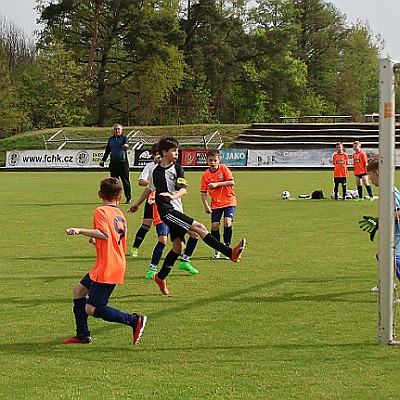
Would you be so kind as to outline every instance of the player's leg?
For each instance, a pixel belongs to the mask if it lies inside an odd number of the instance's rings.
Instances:
[[[236,208],[235,206],[232,206],[224,208],[224,243],[229,246],[230,246],[232,238],[233,231],[232,230],[232,226],[234,218],[234,215]]]
[[[73,304],[74,302],[73,311],[74,315],[76,324],[76,336],[67,339],[63,341],[64,344],[77,343],[87,344],[92,342],[88,325],[88,315],[85,310],[86,302],[86,297],[89,292],[91,281],[87,274],[73,289]]]
[[[363,191],[362,180],[357,176],[355,176],[356,185],[358,193],[359,199],[359,201],[362,201],[363,199]]]
[[[370,184],[368,175],[364,175],[362,178],[362,184],[363,182],[367,190],[370,200],[373,201],[374,199],[374,198],[371,185]]]
[[[339,198],[338,192],[339,190],[339,180],[338,178],[334,178],[334,192],[335,200],[338,200]]]
[[[242,252],[246,244],[246,240],[243,238],[235,248],[231,248],[223,243],[216,240],[214,236],[211,235],[203,224],[194,220],[190,229],[191,230],[199,234],[200,236],[207,245],[223,254],[227,257],[232,261],[235,262],[239,261]]]
[[[140,246],[144,240],[151,227],[153,219],[153,205],[148,203],[146,200],[144,208],[144,212],[142,224],[137,232],[130,252],[131,256],[136,257],[138,256],[138,250]]]
[[[151,262],[148,270],[145,277],[147,279],[152,279],[152,276],[157,272],[157,268],[162,256],[164,249],[166,245],[169,232],[169,228],[165,223],[161,223],[156,226],[158,237],[158,241],[153,251]]]
[[[223,209],[213,209],[211,215],[211,219],[212,223],[211,228],[211,233],[219,242],[220,240],[220,230],[219,232],[220,225],[220,221],[223,214]],[[216,251],[214,251],[213,256],[213,258],[218,259],[220,258],[220,252]]]
[[[139,340],[143,332],[143,330],[147,320],[146,316],[133,313],[134,314],[127,313],[115,308],[108,306],[108,301],[116,285],[112,284],[93,282],[89,291],[89,295],[86,306],[86,311],[88,315],[91,315],[96,318],[100,318],[108,322],[113,322],[123,324],[132,327],[133,331],[133,344],[136,344]]]
[[[184,253],[181,258],[181,260],[178,265],[178,268],[182,270],[190,272],[192,274],[197,274],[199,271],[190,264],[190,258],[192,255],[196,247],[198,242],[199,236],[198,234],[189,230],[188,232],[189,236]]]
[[[347,189],[347,183],[346,178],[343,178],[342,181],[342,185],[343,197],[343,201],[347,200],[346,199]]]
[[[119,166],[120,170],[119,172],[124,189],[124,193],[126,198],[126,204],[129,204],[131,201],[131,186],[129,178],[129,164],[128,162],[124,162],[122,163],[118,163],[121,165]]]
[[[180,255],[183,249],[183,235],[179,235],[179,228],[175,230],[170,226],[171,231],[170,234],[172,242],[172,248],[167,255],[164,260],[162,267],[160,271],[153,275],[153,279],[157,284],[164,295],[169,295],[170,293],[167,287],[166,282],[166,278],[169,274],[172,269],[174,264]]]

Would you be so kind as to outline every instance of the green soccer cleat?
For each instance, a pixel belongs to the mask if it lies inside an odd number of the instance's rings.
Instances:
[[[134,257],[138,257],[138,248],[132,247],[130,253],[131,256]]]
[[[357,202],[361,202],[365,199],[361,198],[356,198],[355,201]]]
[[[191,265],[189,261],[180,261],[178,265],[178,268],[182,270],[187,271],[192,274],[198,274],[199,272],[197,269],[192,266]]]
[[[149,269],[146,274],[145,277],[145,279],[152,279],[153,275],[158,271],[156,270]]]
[[[376,199],[373,197],[369,197],[368,200],[370,202],[372,202]]]

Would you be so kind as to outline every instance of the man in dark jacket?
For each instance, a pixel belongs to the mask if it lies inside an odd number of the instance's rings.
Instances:
[[[126,199],[126,204],[131,204],[131,187],[129,177],[129,164],[127,154],[127,150],[129,147],[129,141],[127,137],[122,134],[123,129],[121,124],[116,123],[113,127],[114,131],[114,135],[109,138],[104,155],[99,164],[102,168],[105,162],[110,154],[110,161],[109,168],[111,177],[121,179],[123,186]]]

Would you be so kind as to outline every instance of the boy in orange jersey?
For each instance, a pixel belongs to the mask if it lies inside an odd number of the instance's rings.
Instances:
[[[73,289],[74,312],[76,324],[76,336],[63,340],[64,344],[76,343],[81,344],[88,344],[92,342],[88,325],[88,316],[92,315],[96,318],[101,318],[106,321],[120,323],[129,326],[133,329],[133,345],[137,344],[141,337],[147,320],[147,316],[126,313],[107,305],[110,296],[116,285],[123,284],[126,267],[125,255],[126,251],[127,226],[125,218],[121,210],[117,207],[122,197],[122,186],[117,178],[106,178],[101,181],[98,194],[102,201],[102,206],[96,208],[94,212],[94,229],[69,228],[65,231],[69,235],[83,235],[89,237],[89,243],[94,244],[96,248],[97,258],[95,266]]]
[[[346,201],[346,186],[348,174],[348,167],[349,159],[348,155],[344,151],[344,145],[339,141],[336,145],[337,152],[333,155],[334,173],[334,190],[335,200],[339,199],[338,191],[340,183],[342,185],[343,195],[343,200]]]
[[[235,184],[233,175],[231,171],[226,165],[222,164],[219,150],[213,149],[208,151],[207,156],[207,162],[209,167],[203,174],[201,181],[201,199],[206,213],[211,215],[211,233],[219,242],[220,238],[220,232],[219,230],[221,217],[224,215],[224,234],[223,232],[224,243],[229,246],[232,238],[232,225],[237,204],[236,195],[233,188]],[[212,258],[220,258],[220,252],[215,251]],[[208,203],[207,192],[211,197],[211,208]]]
[[[356,201],[363,201],[363,182],[368,192],[370,202],[374,200],[372,189],[369,183],[369,179],[367,170],[368,162],[366,153],[361,150],[361,142],[355,141],[353,145],[354,154],[353,152],[354,173],[359,197]]]

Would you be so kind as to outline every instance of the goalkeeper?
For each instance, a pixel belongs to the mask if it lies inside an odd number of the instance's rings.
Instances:
[[[394,240],[395,248],[395,270],[397,278],[400,280],[400,193],[396,186],[394,188],[395,219],[395,236]],[[360,228],[369,233],[371,241],[373,241],[376,233],[379,228],[379,219],[371,216],[364,216],[363,220],[359,221]],[[378,160],[374,160],[369,163],[367,167],[367,171],[371,181],[375,186],[379,187],[379,164]],[[377,287],[370,290],[373,291],[377,291]]]

